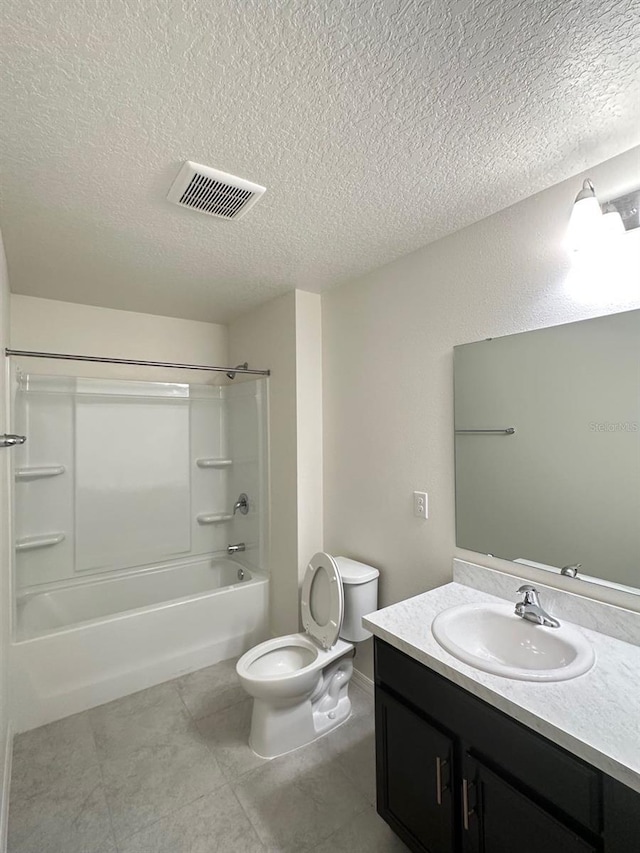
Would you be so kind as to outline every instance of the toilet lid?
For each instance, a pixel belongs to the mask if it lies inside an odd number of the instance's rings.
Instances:
[[[323,648],[331,648],[337,641],[342,625],[344,609],[344,594],[338,566],[333,557],[323,552],[318,552],[310,561],[307,567],[302,587],[301,604],[303,627]]]

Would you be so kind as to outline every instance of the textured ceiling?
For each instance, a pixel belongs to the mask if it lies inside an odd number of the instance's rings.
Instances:
[[[380,265],[639,143],[640,83],[639,51],[640,5],[632,0],[340,0],[4,0],[4,193],[2,223],[14,292],[139,311],[221,322],[292,287],[319,291]],[[184,159],[192,159],[268,186],[266,195],[240,222],[226,222],[168,204],[165,194]]]

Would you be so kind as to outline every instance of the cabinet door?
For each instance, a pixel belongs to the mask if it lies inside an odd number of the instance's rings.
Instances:
[[[630,853],[640,850],[640,794],[610,777],[604,777],[604,825],[605,849],[606,853]]]
[[[452,853],[454,849],[454,828],[451,780],[453,753],[453,742],[418,715],[378,687],[376,691],[376,752],[377,774],[377,806],[380,814],[413,851],[420,853]]]
[[[477,760],[471,758],[465,755],[462,804],[463,812],[463,853],[534,853],[595,853],[598,849],[549,814]]]

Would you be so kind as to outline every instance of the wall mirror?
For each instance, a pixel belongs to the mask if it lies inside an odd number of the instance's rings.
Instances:
[[[617,585],[640,593],[640,310],[626,312],[459,346],[454,348],[457,546],[497,557],[557,570],[579,563],[578,578]]]

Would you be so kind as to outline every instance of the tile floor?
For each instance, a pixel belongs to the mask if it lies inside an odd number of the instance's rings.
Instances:
[[[286,851],[293,853],[404,853],[408,850],[375,813],[373,699],[352,683],[350,690],[353,708],[351,718],[333,732],[310,745],[273,761],[260,760],[247,746],[251,704],[237,682],[234,661],[227,661],[16,737],[15,741],[9,820],[9,853],[260,853]]]

